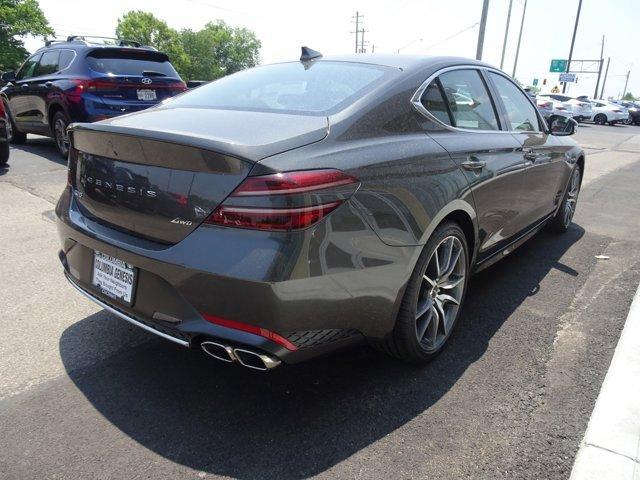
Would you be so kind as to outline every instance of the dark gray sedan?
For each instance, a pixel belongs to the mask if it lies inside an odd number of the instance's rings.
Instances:
[[[68,281],[84,295],[125,320],[180,345],[200,348],[219,360],[265,370],[366,341],[405,361],[422,362],[434,357],[447,342],[459,316],[470,275],[504,257],[546,225],[563,233],[572,221],[584,169],[584,152],[569,136],[576,129],[574,120],[552,116],[547,126],[530,98],[505,74],[489,65],[464,58],[361,55],[327,58],[306,48],[300,61],[256,67],[205,85],[148,110],[96,123],[71,126],[68,185],[56,207],[62,248],[59,255]]]

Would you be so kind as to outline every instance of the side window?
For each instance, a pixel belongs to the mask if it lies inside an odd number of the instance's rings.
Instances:
[[[35,76],[39,76],[48,75],[57,72],[58,68],[59,50],[52,50],[43,53],[38,65],[35,70]]]
[[[425,109],[429,111],[436,118],[447,125],[451,125],[451,121],[447,106],[443,97],[438,78],[437,80],[432,81],[424,92],[421,98],[421,103]]]
[[[536,110],[535,108],[527,98],[514,83],[502,75],[491,72],[488,73],[495,86],[497,91],[501,98],[506,111],[507,117],[509,123],[508,130],[513,131],[540,131],[540,127]]]
[[[460,128],[482,130],[499,130],[497,117],[489,94],[477,70],[470,69],[468,70],[454,70],[443,73],[439,77],[454,125]]]
[[[38,54],[28,58],[19,70],[16,76],[16,80],[22,80],[30,78],[34,76],[34,71],[40,57],[40,54]]]
[[[76,54],[73,50],[61,50],[60,53],[58,70],[63,70],[67,68],[72,62],[75,58]]]

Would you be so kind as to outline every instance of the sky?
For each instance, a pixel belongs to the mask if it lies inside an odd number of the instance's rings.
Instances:
[[[221,19],[233,26],[245,27],[254,31],[262,43],[261,56],[262,64],[298,59],[302,44],[326,54],[352,53],[355,48],[353,16],[358,12],[363,18],[368,53],[374,48],[376,53],[395,53],[398,49],[408,54],[475,56],[483,0],[326,0],[322,1],[294,0],[39,0],[40,6],[59,36],[74,34],[113,36],[118,18],[130,10],[150,11],[176,29],[186,28],[199,29],[208,22]],[[627,72],[631,70],[627,90],[640,96],[640,50],[637,46],[637,21],[640,16],[640,0],[584,0],[573,55],[574,59],[599,60],[602,36],[605,36],[604,59],[612,58],[605,87],[605,97],[619,97],[623,91]],[[548,73],[551,59],[567,59],[579,0],[528,0],[516,77],[525,85],[532,84],[534,78],[538,78],[544,93],[558,83],[558,74]],[[505,31],[509,0],[490,0],[482,60],[499,68]],[[512,75],[524,0],[514,0],[503,70]],[[597,75],[580,73],[577,84],[569,86],[568,94],[593,96]],[[25,46],[32,51],[42,46],[42,40],[28,39]],[[546,77],[547,86],[541,85]]]

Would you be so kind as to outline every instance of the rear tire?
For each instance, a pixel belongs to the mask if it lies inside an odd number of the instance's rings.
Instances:
[[[455,222],[445,222],[436,229],[422,251],[405,291],[393,332],[388,337],[380,346],[386,353],[406,362],[417,363],[426,363],[438,355],[446,345],[454,329],[464,301],[469,273],[469,252],[464,232]]]
[[[67,128],[69,124],[69,120],[65,113],[61,111],[54,114],[52,121],[52,131],[58,152],[65,159],[67,159],[69,150],[69,139],[67,131]]]
[[[9,157],[9,143],[8,141],[0,140],[0,167],[2,167],[7,164]]]
[[[561,204],[556,214],[550,222],[550,229],[556,233],[565,233],[568,229],[572,222],[573,217],[577,204],[578,197],[580,190],[582,173],[580,167],[576,164],[572,172]]]
[[[603,125],[607,122],[607,118],[605,114],[599,113],[594,118],[594,123],[598,124],[599,125]]]

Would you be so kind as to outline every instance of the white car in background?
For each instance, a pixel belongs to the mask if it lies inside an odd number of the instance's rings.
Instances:
[[[614,103],[602,100],[596,100],[590,99],[593,111],[593,121],[597,124],[603,124],[607,123],[610,125],[614,125],[617,123],[627,123],[629,116],[629,111],[624,107]]]
[[[542,94],[539,96],[550,98],[566,107],[564,108],[571,107],[567,109],[571,112],[572,119],[573,118],[579,122],[592,119],[593,115],[592,106],[588,100],[581,100],[582,97],[574,98],[566,95],[549,93],[547,94]]]

